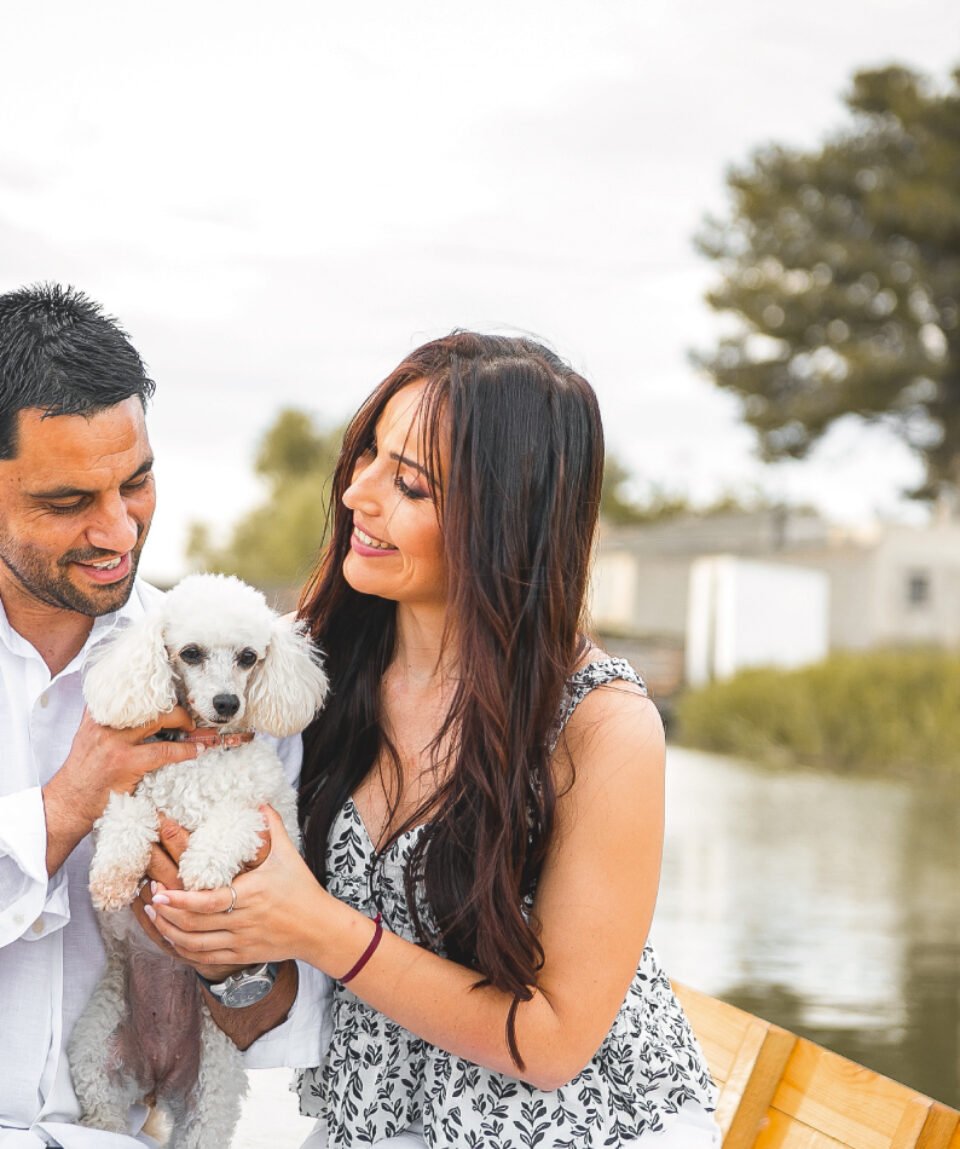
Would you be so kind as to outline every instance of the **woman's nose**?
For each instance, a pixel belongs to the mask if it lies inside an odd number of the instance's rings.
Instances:
[[[372,467],[354,470],[352,481],[343,494],[343,503],[348,509],[370,515],[375,514],[380,508],[381,501],[375,477],[371,473]]]

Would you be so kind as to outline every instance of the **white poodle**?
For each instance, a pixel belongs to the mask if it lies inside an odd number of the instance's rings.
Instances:
[[[205,745],[197,759],[164,767],[145,776],[132,794],[113,794],[96,826],[96,844],[89,884],[107,951],[106,972],[72,1034],[68,1052],[84,1125],[125,1133],[130,1105],[144,1101],[155,1104],[173,1126],[170,1146],[179,1149],[222,1149],[229,1144],[247,1085],[239,1052],[208,1015],[194,971],[150,942],[127,907],[136,895],[158,832],[158,813],[163,812],[192,832],[179,869],[186,889],[224,887],[257,853],[264,824],[258,806],[272,804],[294,841],[299,841],[295,794],[270,743],[251,739],[254,730],[280,737],[300,732],[323,703],[327,681],[308,636],[270,610],[261,594],[234,577],[194,574],[176,586],[153,611],[99,648],[84,678],[84,694],[91,714],[100,724],[123,728],[138,726],[181,703],[193,716]]]

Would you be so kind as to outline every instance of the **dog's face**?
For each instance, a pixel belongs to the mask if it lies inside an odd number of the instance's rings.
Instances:
[[[164,605],[163,642],[174,678],[177,701],[189,711],[199,726],[213,726],[224,729],[241,729],[248,707],[249,687],[261,675],[273,636],[276,618],[259,593],[238,581],[210,576],[194,576],[168,592]]]
[[[241,724],[246,711],[246,694],[248,685],[265,655],[265,644],[250,641],[227,643],[207,643],[190,639],[176,641],[170,646],[168,637],[168,655],[176,677],[178,701],[192,714],[198,726],[226,726]]]
[[[189,576],[167,593],[160,605],[105,643],[90,661],[84,680],[84,696],[93,719],[105,725],[129,728],[152,720],[156,715],[169,712],[178,702],[190,712],[198,726],[218,728],[226,732],[251,729],[281,737],[300,732],[323,704],[328,683],[312,643],[302,627],[273,613],[261,593],[231,576],[197,574]]]

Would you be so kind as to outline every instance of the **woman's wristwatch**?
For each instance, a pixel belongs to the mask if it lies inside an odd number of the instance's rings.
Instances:
[[[222,1005],[228,1008],[243,1008],[258,1002],[268,995],[274,986],[279,970],[279,963],[270,962],[248,967],[230,975],[220,982],[213,982],[197,972],[196,977]]]

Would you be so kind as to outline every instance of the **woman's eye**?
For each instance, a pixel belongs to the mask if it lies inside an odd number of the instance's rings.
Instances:
[[[401,475],[397,475],[395,481],[395,485],[402,495],[406,498],[413,500],[420,500],[430,498],[430,493],[418,487],[410,486]]]
[[[236,660],[238,665],[244,669],[248,669],[254,666],[258,660],[258,656],[255,650],[248,648],[239,653]]]
[[[203,651],[197,645],[189,645],[181,649],[179,656],[182,661],[189,665],[196,665],[203,661]]]

